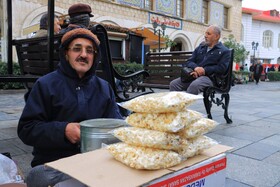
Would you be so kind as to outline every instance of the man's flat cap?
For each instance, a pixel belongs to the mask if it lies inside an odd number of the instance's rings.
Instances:
[[[86,4],[78,3],[76,4],[75,4],[69,7],[68,12],[69,16],[72,17],[76,16],[77,15],[83,14],[87,14],[91,17],[93,17],[93,14],[91,14],[92,10],[90,6]]]

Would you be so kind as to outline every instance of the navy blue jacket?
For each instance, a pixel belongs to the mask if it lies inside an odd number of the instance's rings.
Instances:
[[[224,46],[221,42],[218,42],[212,49],[207,52],[207,48],[208,46],[204,44],[199,44],[201,45],[197,47],[193,53],[191,58],[186,62],[185,66],[195,69],[197,67],[203,67],[205,71],[205,75],[211,78],[212,75],[221,75],[225,74],[228,68],[230,61],[230,50]]]
[[[71,122],[79,122],[90,119],[99,118],[116,118],[123,119],[116,104],[114,94],[108,82],[95,76],[95,71],[98,58],[95,58],[95,62],[92,68],[87,72],[85,77],[81,79],[78,76],[76,72],[65,59],[65,54],[63,49],[61,49],[60,54],[61,61],[57,70],[42,77],[35,83],[26,102],[24,109],[19,121],[18,128],[18,135],[22,141],[26,144],[34,147],[33,152],[34,158],[31,163],[32,167],[42,164],[79,153],[80,153],[80,144],[72,144],[65,136],[65,129],[67,124]]]

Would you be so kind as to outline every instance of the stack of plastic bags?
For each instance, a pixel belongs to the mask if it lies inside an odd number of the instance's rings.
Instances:
[[[202,96],[194,95],[183,92],[164,92],[160,93],[155,93],[141,96],[126,102],[121,106],[134,112],[126,118],[126,122],[132,127],[123,127],[115,129],[111,133],[116,137],[122,141],[122,142],[115,144],[110,144],[107,148],[114,157],[117,160],[135,169],[145,169],[152,170],[166,168],[177,165],[188,158],[198,154],[203,150],[217,144],[217,142],[203,135],[216,127],[217,123],[214,121],[203,117],[201,113],[188,109],[188,107],[197,100],[202,98]]]

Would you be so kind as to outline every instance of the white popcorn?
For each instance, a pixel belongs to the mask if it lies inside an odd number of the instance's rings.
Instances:
[[[177,152],[182,156],[185,158],[189,158],[194,156],[198,154],[202,151],[211,147],[219,143],[216,142],[216,141],[206,136],[199,136],[199,137],[192,139],[187,139],[183,140],[183,144],[179,150]]]
[[[206,118],[200,113],[186,108],[196,100],[203,97],[200,95],[195,95],[184,92],[161,92],[141,96],[126,102],[122,103],[122,108],[123,107],[134,112],[126,118],[126,122],[132,127],[120,127],[109,132],[122,141],[122,143],[110,144],[107,148],[114,158],[128,166],[137,169],[142,169],[153,170],[171,167],[176,165],[189,158],[201,153],[201,152],[206,149],[218,143],[216,141],[203,135],[213,129],[217,126],[217,122]]]
[[[194,122],[203,117],[204,116],[200,113],[192,110],[188,110],[180,112],[164,113],[134,113],[130,115],[126,118],[126,122],[132,126],[137,127],[166,132],[177,132]]]
[[[156,149],[150,148],[140,147],[129,145],[125,143],[115,143],[117,144],[112,144],[107,147],[107,148],[114,158],[119,161],[130,167],[137,169],[155,170],[160,169],[171,167],[176,165],[182,162],[182,157],[177,153],[172,151]]]
[[[213,129],[217,126],[217,122],[216,122],[213,120],[206,118],[202,118],[197,121],[187,126],[181,131],[179,132],[180,136],[184,137],[185,138],[194,138],[202,135],[208,132]]]
[[[121,127],[111,131],[112,134],[123,142],[124,142],[131,145],[147,147],[161,149],[172,150],[176,150],[180,147],[181,143],[179,135],[163,132],[152,130],[134,127]]]
[[[180,92],[174,91],[172,92],[166,92],[154,93],[140,96],[126,102],[122,103],[122,107],[135,112],[148,113],[160,113],[173,112],[177,112],[186,110],[187,106],[191,105],[195,100],[204,98],[200,95],[195,95],[184,92]]]

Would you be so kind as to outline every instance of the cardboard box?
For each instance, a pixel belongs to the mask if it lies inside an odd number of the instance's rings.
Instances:
[[[194,165],[172,173],[147,183],[142,187],[178,187],[182,186],[189,187],[213,187],[213,186],[217,187],[221,187],[225,186],[226,166],[226,155],[223,153],[214,157],[213,157],[201,162]]]
[[[181,164],[177,166],[166,169],[156,170],[157,171],[137,170],[129,167],[114,159],[110,153],[106,149],[101,149],[73,156],[48,163],[46,165],[69,175],[88,186],[109,186],[122,187],[145,186],[164,186],[170,184],[169,186],[187,185],[200,180],[211,181],[206,178],[213,174],[214,180],[218,179],[214,176],[219,176],[219,179],[225,180],[225,176],[223,172],[225,172],[226,164],[225,166],[226,161],[225,152],[231,149],[230,147],[219,144],[202,152],[201,154],[189,159]],[[183,184],[177,182],[178,179]],[[192,178],[192,181],[187,179]]]

